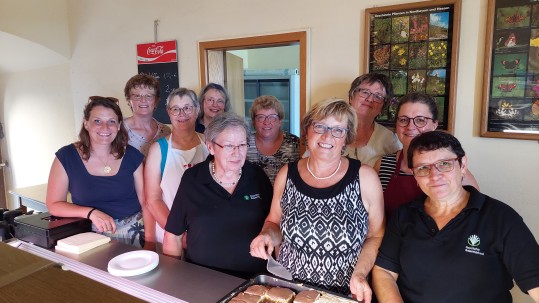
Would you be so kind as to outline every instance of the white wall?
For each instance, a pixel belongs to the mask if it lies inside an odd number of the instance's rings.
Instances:
[[[0,86],[3,93],[3,120],[5,127],[5,139],[7,143],[3,150],[3,157],[9,160],[9,166],[6,170],[6,185],[8,189],[30,186],[47,182],[48,174],[55,153],[59,148],[76,139],[73,111],[73,103],[71,97],[71,90],[68,64],[27,72],[16,73],[8,76],[0,77]]]
[[[153,21],[159,19],[159,41],[174,39],[178,41],[179,53],[180,85],[199,90],[198,52],[197,43],[201,41],[303,30],[309,30],[308,63],[308,102],[315,103],[325,98],[336,96],[345,97],[349,84],[362,71],[364,9],[373,6],[382,6],[414,1],[390,0],[342,0],[328,1],[294,0],[253,1],[247,0],[221,1],[217,0],[197,1],[160,0],[156,1],[132,0],[72,0],[67,2],[72,56],[69,73],[74,114],[64,111],[48,110],[50,119],[67,119],[65,126],[75,132],[80,125],[82,108],[88,96],[96,94],[120,97],[126,80],[137,72],[135,57],[135,44],[153,41]],[[539,145],[536,141],[479,138],[479,130],[487,0],[463,0],[457,92],[455,134],[461,141],[470,158],[470,166],[485,193],[505,201],[520,213],[535,235],[539,238],[539,187],[536,182],[539,178]],[[35,120],[43,119],[42,113],[32,114],[28,110],[24,119],[34,125],[31,135],[48,139],[34,149],[34,154],[24,156],[27,162],[38,154],[41,162],[50,162],[45,165],[34,165],[30,170],[18,162],[13,163],[17,186],[44,183],[54,151],[60,144],[54,141],[56,131],[48,127],[37,129]],[[32,107],[40,103],[51,102],[51,97],[42,98],[38,87],[22,87],[10,81],[17,76],[8,76],[4,93],[4,117],[8,116],[7,105],[16,103],[12,96],[30,92],[40,100],[32,102]],[[51,79],[46,79],[48,84],[65,93],[70,83],[50,83]],[[17,159],[16,153],[23,153],[26,145],[17,145],[17,149],[10,150],[9,157]],[[515,302],[531,302],[517,290]],[[19,135],[16,140],[31,140],[28,135]],[[125,114],[130,114],[124,101],[121,106]],[[10,124],[5,128],[14,128],[21,124]],[[36,78],[43,76],[40,71],[35,71]],[[64,134],[64,143],[70,142]],[[19,133],[19,129],[7,131]],[[76,121],[70,124],[71,116]]]

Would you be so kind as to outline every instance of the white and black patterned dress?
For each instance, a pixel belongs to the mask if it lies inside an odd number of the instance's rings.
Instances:
[[[300,178],[297,167],[298,162],[289,163],[287,180],[280,204],[282,209],[282,216],[280,226],[283,237],[280,253],[278,259],[292,274],[294,279],[299,281],[344,294],[349,294],[349,282],[367,233],[368,225],[368,213],[362,202],[359,179],[359,168],[361,164],[358,160],[350,159],[350,164],[348,170],[342,180],[336,184],[327,188],[315,188],[308,185]]]

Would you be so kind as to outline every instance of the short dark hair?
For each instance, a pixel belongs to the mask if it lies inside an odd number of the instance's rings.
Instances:
[[[432,117],[431,117],[434,121],[438,121],[438,109],[435,98],[428,94],[417,92],[412,92],[408,94],[401,97],[398,103],[396,110],[396,116],[398,117],[400,109],[403,104],[412,103],[420,103],[425,105],[428,107]]]
[[[413,160],[413,156],[415,152],[422,152],[433,151],[438,150],[443,148],[448,149],[452,152],[455,153],[459,160],[459,164],[462,164],[461,158],[465,156],[465,152],[457,138],[450,134],[442,131],[432,131],[428,132],[425,132],[414,138],[411,142],[407,152],[408,168],[414,168]]]
[[[384,88],[386,92],[386,97],[385,101],[391,100],[393,97],[393,92],[392,83],[386,75],[378,73],[368,73],[362,75],[358,77],[352,82],[348,93],[349,99],[352,99],[354,94],[358,89],[361,84],[365,83],[370,84],[377,83],[381,84]]]

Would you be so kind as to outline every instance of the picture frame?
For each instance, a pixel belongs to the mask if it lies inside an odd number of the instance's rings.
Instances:
[[[484,73],[482,93],[482,108],[480,132],[482,137],[535,140],[539,140],[539,0],[489,0],[488,5]]]
[[[370,8],[365,10],[364,59],[364,72],[375,72],[382,73],[388,76],[393,86],[394,96],[384,107],[381,114],[377,117],[376,121],[384,126],[393,128],[399,98],[408,93],[416,91],[430,94],[435,97],[438,105],[439,114],[438,118],[439,122],[438,128],[452,133],[454,129],[454,120],[460,25],[461,0],[436,0]]]

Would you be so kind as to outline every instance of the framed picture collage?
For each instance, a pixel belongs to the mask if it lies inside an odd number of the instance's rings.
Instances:
[[[398,99],[409,92],[421,92],[429,94],[436,98],[440,115],[438,128],[451,131],[453,124],[454,91],[457,81],[453,81],[456,73],[456,51],[458,40],[458,20],[460,5],[457,9],[455,3],[461,4],[459,1],[427,1],[384,7],[377,7],[366,10],[366,42],[365,59],[368,72],[375,72],[382,73],[388,76],[392,83],[395,97],[388,102],[377,122],[392,128],[395,118]]]
[[[483,110],[481,132],[483,136],[525,139],[539,139],[539,1],[505,0],[489,0],[489,14],[487,28],[487,45],[485,53],[485,75],[483,93]]]

